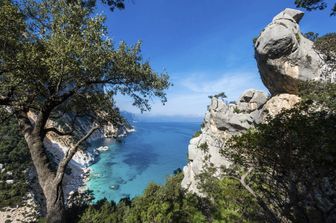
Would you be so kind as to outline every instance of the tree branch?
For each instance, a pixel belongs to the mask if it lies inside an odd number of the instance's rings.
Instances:
[[[49,132],[53,132],[60,136],[70,136],[74,131],[74,129],[71,129],[73,130],[67,132],[63,132],[54,127],[50,127],[52,128],[46,128],[45,130],[45,134],[47,134]]]
[[[70,149],[66,152],[62,160],[59,164],[58,167],[54,181],[56,184],[61,183],[65,172],[65,170],[68,164],[77,151],[81,143],[82,143],[90,137],[99,127],[100,126],[93,126],[88,133],[84,136]]]
[[[246,173],[242,175],[239,181],[244,188],[257,200],[257,202],[266,213],[269,218],[270,222],[276,223],[280,222],[280,221],[276,215],[268,206],[262,199],[262,198],[257,195],[253,190],[245,181],[246,177],[253,171],[253,168],[251,166]]]

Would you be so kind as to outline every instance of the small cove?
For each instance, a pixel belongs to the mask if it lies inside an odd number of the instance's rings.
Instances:
[[[135,196],[140,195],[150,182],[163,184],[167,176],[171,174],[178,168],[182,168],[187,162],[187,149],[189,141],[194,133],[200,129],[200,123],[164,122],[137,122],[133,124],[137,131],[131,133],[120,142],[113,142],[110,140],[97,140],[93,146],[98,147],[104,145],[108,146],[109,150],[101,153],[98,161],[90,167],[91,171],[89,180],[87,184],[88,189],[92,190],[96,200],[104,198],[118,202],[121,198],[129,196],[131,199]]]

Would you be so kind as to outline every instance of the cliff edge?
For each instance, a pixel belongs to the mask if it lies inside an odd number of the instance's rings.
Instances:
[[[314,48],[314,43],[301,34],[299,23],[304,15],[304,13],[300,11],[292,9],[285,9],[273,18],[272,22],[263,30],[255,41],[255,56],[262,81],[271,94],[268,98],[264,92],[251,89],[244,92],[236,102],[229,103],[218,97],[212,97],[200,131],[190,141],[188,149],[188,164],[183,168],[184,178],[182,182],[182,187],[192,192],[202,195],[197,185],[197,176],[205,169],[204,167],[210,164],[218,170],[214,175],[219,176],[221,166],[230,167],[230,162],[224,157],[220,153],[227,140],[234,135],[241,133],[259,123],[263,123],[267,121],[267,117],[272,117],[279,113],[284,109],[290,109],[301,100],[298,94],[299,86],[300,82],[307,81],[335,82],[335,74],[324,60],[324,56]]]

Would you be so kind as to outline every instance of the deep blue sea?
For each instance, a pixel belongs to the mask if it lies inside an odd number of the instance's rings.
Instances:
[[[148,183],[153,182],[160,184],[164,183],[167,176],[171,174],[178,168],[182,168],[187,162],[187,148],[189,141],[194,133],[200,129],[200,123],[162,122],[137,122],[133,124],[136,131],[130,134],[120,142],[112,142],[109,140],[101,140],[96,142],[94,146],[109,145],[109,150],[101,153],[98,161],[90,167],[91,169],[90,178],[87,185],[89,189],[93,191],[96,200],[104,198],[118,202],[122,198],[128,196],[132,198],[137,195],[142,194]]]

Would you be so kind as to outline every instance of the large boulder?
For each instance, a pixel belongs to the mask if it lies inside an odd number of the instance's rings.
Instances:
[[[290,9],[286,9],[274,17],[272,22],[263,30],[255,42],[255,55],[262,80],[265,85],[273,95],[284,93],[297,94],[300,81],[314,80],[319,81],[329,81],[334,82],[332,73],[326,73],[326,71],[330,70],[317,51],[313,47],[314,43],[301,34],[299,23],[305,13],[298,10]]]

